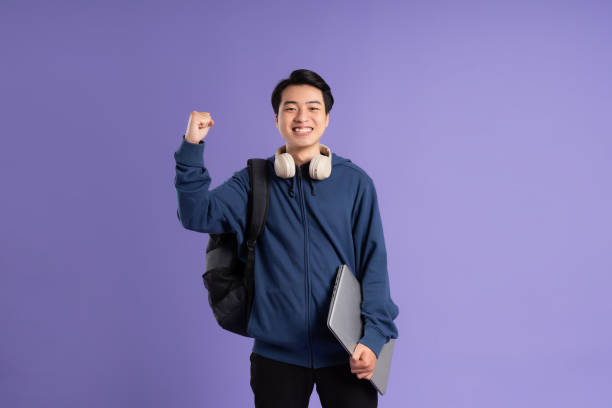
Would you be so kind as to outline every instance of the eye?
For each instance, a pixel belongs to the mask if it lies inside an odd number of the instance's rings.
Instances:
[[[314,110],[319,110],[319,108],[314,107],[310,108]]]

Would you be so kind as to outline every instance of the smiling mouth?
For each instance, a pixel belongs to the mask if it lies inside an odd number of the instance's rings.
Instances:
[[[313,130],[313,128],[311,127],[294,127],[292,129],[295,134],[301,135],[305,135],[310,134]]]

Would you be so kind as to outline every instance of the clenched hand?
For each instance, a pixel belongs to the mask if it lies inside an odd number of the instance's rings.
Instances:
[[[204,139],[210,129],[214,125],[214,121],[211,117],[210,112],[200,112],[193,110],[190,115],[185,135],[185,139],[189,142],[197,144]]]
[[[357,375],[357,378],[361,379],[364,378],[369,380],[373,375],[376,365],[377,358],[374,352],[368,347],[361,343],[358,343],[353,353],[350,358],[350,362],[351,372]]]

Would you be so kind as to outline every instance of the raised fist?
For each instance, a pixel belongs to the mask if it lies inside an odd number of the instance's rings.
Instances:
[[[185,139],[189,142],[197,144],[198,143],[205,138],[208,133],[214,122],[209,112],[199,112],[195,110],[191,111],[187,127],[185,134]]]

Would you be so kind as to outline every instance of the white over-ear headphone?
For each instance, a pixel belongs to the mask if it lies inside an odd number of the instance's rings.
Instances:
[[[330,176],[332,167],[332,156],[331,151],[327,145],[320,144],[320,154],[315,155],[311,160],[309,166],[309,174],[312,179],[322,180]],[[275,155],[274,167],[276,175],[282,178],[292,178],[295,174],[295,163],[291,154],[286,153],[286,145],[283,145],[276,150]]]

